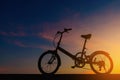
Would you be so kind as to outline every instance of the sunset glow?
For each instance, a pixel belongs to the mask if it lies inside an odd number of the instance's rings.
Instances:
[[[69,2],[65,1],[56,1],[50,2],[49,0],[43,1],[35,1],[29,0],[31,1],[25,2],[24,0],[18,1],[14,0],[10,1],[9,0],[5,1],[1,2],[1,6],[2,6],[0,9],[2,13],[0,13],[0,51],[1,56],[0,57],[0,74],[40,74],[39,69],[38,71],[37,63],[40,55],[45,51],[49,49],[54,49],[53,44],[53,40],[54,36],[57,31],[61,31],[65,28],[72,28],[72,31],[69,32],[64,35],[61,46],[72,53],[74,56],[77,52],[81,51],[84,40],[84,39],[80,37],[83,34],[92,34],[92,36],[90,40],[88,40],[87,45],[87,51],[88,55],[89,55],[98,50],[102,50],[108,52],[113,61],[114,66],[113,67],[112,74],[120,74],[120,1],[118,0],[112,0],[114,1],[106,0],[102,0],[98,1],[94,0],[88,1],[90,0],[81,0],[77,1],[71,0]],[[58,54],[60,55],[62,64],[60,68],[57,72],[56,74],[94,74],[94,72],[93,72],[88,64],[84,67],[86,69],[78,68],[73,69],[70,67],[74,65],[74,61],[70,58],[60,52]]]

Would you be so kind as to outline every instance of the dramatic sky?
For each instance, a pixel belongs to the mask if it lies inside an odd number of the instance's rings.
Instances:
[[[112,73],[120,73],[120,19],[120,0],[1,0],[0,3],[0,74],[38,74],[40,73],[37,67],[37,65],[38,59],[41,54],[48,49],[53,49],[52,40],[54,36],[54,35],[58,30],[62,30],[65,28],[70,28],[74,29],[68,34],[67,35],[66,33],[61,46],[65,48],[70,51],[73,55],[74,54],[81,50],[81,48],[83,40],[80,36],[82,34],[86,34],[91,33],[93,37],[89,40],[87,46],[88,51],[88,55],[97,50],[103,50],[109,52],[109,53],[112,58],[114,63],[114,67]],[[62,73],[62,74],[66,73],[73,74],[73,73],[78,74],[89,73],[93,73],[92,70],[80,69],[70,69],[74,62],[70,59],[70,58],[63,54],[59,53],[62,59],[62,65],[57,73]],[[85,66],[90,69],[89,64]]]

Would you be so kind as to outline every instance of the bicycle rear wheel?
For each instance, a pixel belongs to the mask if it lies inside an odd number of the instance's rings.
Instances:
[[[48,52],[44,52],[40,57],[38,63],[38,68],[41,73],[46,74],[53,74],[59,69],[60,63],[60,57],[54,52],[56,51],[46,51]]]
[[[91,55],[91,59],[90,62],[91,60],[90,64],[91,68],[95,73],[100,74],[107,74],[111,72],[113,68],[113,62],[111,58],[108,53],[107,53],[103,51],[97,51]]]

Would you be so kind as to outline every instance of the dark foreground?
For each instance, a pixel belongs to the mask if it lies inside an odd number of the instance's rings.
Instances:
[[[84,74],[62,74],[48,75],[33,74],[1,74],[0,76],[0,80],[120,80],[120,74],[108,74],[104,75],[90,74],[86,74],[88,75]]]

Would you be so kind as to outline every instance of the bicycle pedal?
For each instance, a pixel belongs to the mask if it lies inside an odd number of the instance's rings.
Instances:
[[[75,67],[76,66],[72,66],[70,67],[74,69]]]

